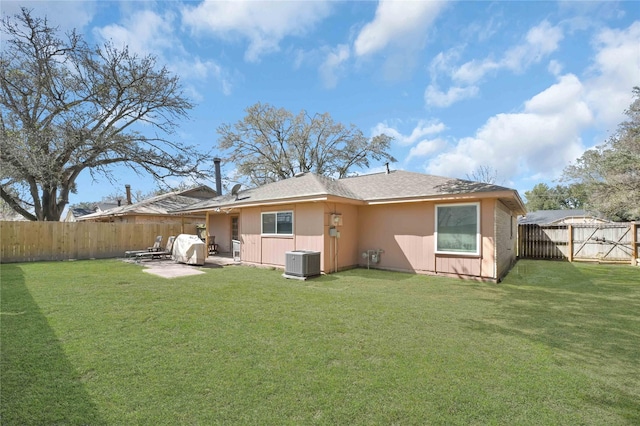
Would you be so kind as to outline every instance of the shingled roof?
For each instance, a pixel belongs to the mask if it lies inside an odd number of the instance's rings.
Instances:
[[[518,224],[534,224],[543,225],[562,224],[566,222],[578,223],[605,222],[609,222],[608,220],[595,213],[588,212],[582,209],[564,209],[562,210],[540,210],[527,213],[526,216],[518,218]]]
[[[208,186],[201,186],[201,187],[185,190],[172,192],[154,196],[133,204],[120,206],[103,211],[90,214],[78,218],[79,221],[93,220],[107,217],[122,216],[149,215],[168,215],[176,211],[187,208],[196,203],[211,199],[216,196],[216,192]]]
[[[396,170],[389,173],[381,173],[345,178],[338,181],[344,186],[358,195],[364,201],[387,200],[402,198],[429,197],[448,194],[461,194],[482,192],[511,191],[509,188],[488,184],[419,173]]]
[[[337,202],[340,198],[348,202],[358,202],[363,204],[401,200],[435,198],[450,195],[497,192],[503,193],[513,209],[524,213],[524,206],[517,193],[512,189],[495,185],[404,171],[396,170],[388,173],[379,173],[345,178],[337,180],[311,173],[300,174],[295,177],[241,191],[236,195],[229,194],[191,205],[180,211],[201,211],[219,208],[228,208],[252,205],[301,201],[319,198],[324,200],[333,199]]]

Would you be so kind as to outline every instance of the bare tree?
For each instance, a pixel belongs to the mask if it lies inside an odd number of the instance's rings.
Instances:
[[[345,177],[353,167],[368,167],[372,160],[396,161],[388,152],[392,138],[383,134],[369,139],[365,137],[361,131],[353,126],[348,127],[340,123],[336,123],[328,113],[311,115],[302,110],[297,116],[282,108],[279,109],[268,104],[258,103],[246,109],[247,115],[234,125],[226,124],[219,127],[218,132],[221,136],[219,143],[220,149],[229,151],[228,160],[236,164],[239,174],[247,176],[252,184],[258,185],[291,177],[300,172],[312,172],[317,174],[341,177]]]
[[[166,138],[176,129],[179,120],[187,118],[187,113],[193,106],[184,95],[177,76],[172,75],[165,67],[158,67],[154,56],[139,57],[125,49],[119,50],[109,43],[90,48],[74,30],[62,40],[46,19],[33,17],[31,11],[23,8],[20,14],[2,19],[3,45],[0,60],[0,167],[0,196],[14,210],[30,220],[58,220],[68,201],[69,193],[75,191],[76,178],[85,171],[111,179],[110,166],[118,163],[127,165],[140,173],[148,173],[157,178],[199,174],[198,167],[203,162],[210,164],[210,156],[190,146]],[[146,126],[147,134],[154,132],[153,136],[142,135],[139,124]]]
[[[498,175],[498,171],[492,167],[487,165],[479,165],[469,176],[469,174],[465,175],[468,180],[490,184],[495,184],[497,180]]]

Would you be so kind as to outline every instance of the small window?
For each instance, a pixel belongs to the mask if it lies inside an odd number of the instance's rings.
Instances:
[[[293,235],[293,211],[283,211],[285,212],[262,213],[262,234],[279,235]]]
[[[480,255],[480,220],[479,203],[469,203],[465,204],[436,205],[436,253],[451,254],[476,255]]]

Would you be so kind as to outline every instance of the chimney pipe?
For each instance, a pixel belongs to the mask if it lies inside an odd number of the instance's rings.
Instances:
[[[216,157],[213,161],[214,161],[215,170],[216,188],[216,192],[218,196],[222,195],[221,171],[220,167],[221,159]]]
[[[121,202],[122,200],[118,198],[117,201],[117,206],[119,207],[121,206]]]
[[[131,186],[128,184],[125,185],[126,193],[127,204],[130,205],[132,204],[131,195]]]

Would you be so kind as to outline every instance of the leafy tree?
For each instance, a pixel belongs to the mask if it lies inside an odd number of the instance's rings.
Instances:
[[[526,204],[527,210],[531,211],[546,210],[556,210],[561,208],[557,195],[554,189],[549,187],[546,183],[539,183],[534,186],[532,190],[529,191],[525,191]]]
[[[354,167],[368,167],[371,160],[397,161],[388,152],[392,138],[383,134],[370,139],[365,137],[361,131],[353,126],[348,127],[340,123],[336,123],[328,113],[311,115],[304,110],[295,115],[284,109],[265,104],[258,103],[246,109],[246,116],[234,125],[224,124],[217,129],[220,135],[219,148],[223,150],[229,150],[228,160],[236,165],[239,174],[248,177],[252,184],[259,185],[291,177],[300,172],[312,172],[316,174],[343,177]]]
[[[567,167],[564,172],[564,178],[582,184],[589,195],[589,203],[592,208],[615,220],[635,220],[640,219],[640,87],[633,88],[634,100],[630,106],[625,112],[629,119],[619,125],[617,132],[608,139],[606,143],[584,152],[574,165]]]
[[[27,219],[57,221],[68,202],[69,192],[75,192],[76,179],[83,171],[113,179],[109,167],[117,163],[126,165],[141,173],[149,173],[157,179],[172,176],[199,175],[198,166],[205,161],[210,165],[210,156],[190,146],[167,139],[177,126],[178,120],[185,118],[192,105],[184,95],[178,79],[164,67],[159,68],[153,56],[140,57],[124,49],[120,50],[109,43],[91,48],[75,30],[63,38],[58,36],[58,30],[50,26],[47,20],[33,17],[30,10],[23,8],[20,14],[2,19],[1,28],[3,33],[2,54],[0,58],[0,196],[13,209]],[[156,135],[146,136],[135,129],[143,124]]]
[[[525,191],[526,206],[529,211],[546,210],[575,209],[584,207],[586,199],[586,194],[582,185],[576,184],[566,186],[560,185],[550,188],[547,184],[539,183],[530,191]]]

